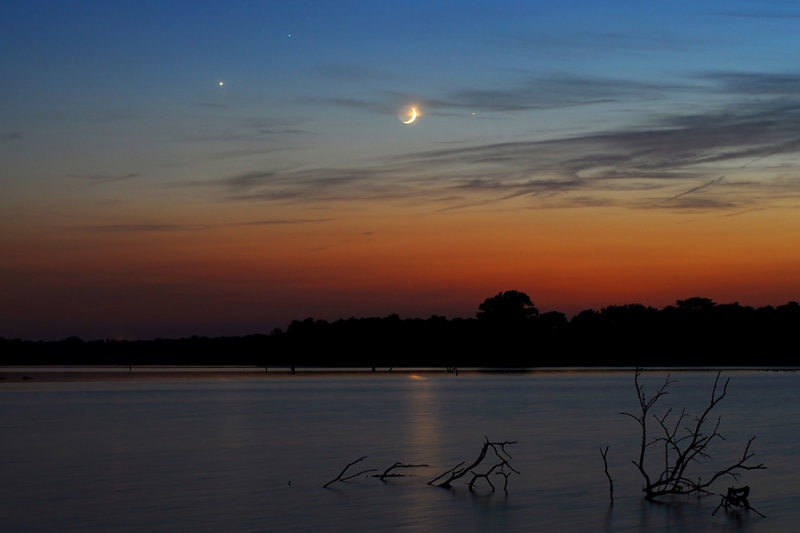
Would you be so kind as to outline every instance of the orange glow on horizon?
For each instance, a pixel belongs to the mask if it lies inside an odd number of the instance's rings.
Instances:
[[[690,296],[707,296],[721,303],[738,301],[744,305],[779,305],[800,298],[800,248],[787,245],[787,241],[799,242],[800,224],[787,224],[794,212],[773,210],[732,217],[681,217],[673,213],[586,209],[445,212],[409,216],[403,207],[323,216],[316,212],[274,212],[271,219],[245,214],[245,223],[230,223],[223,212],[208,216],[201,225],[193,212],[178,213],[163,227],[113,224],[92,228],[5,235],[1,244],[8,253],[7,268],[27,273],[11,285],[0,286],[15,317],[70,316],[83,321],[110,320],[122,323],[141,321],[266,324],[282,328],[292,320],[313,316],[330,320],[359,316],[387,315],[473,317],[479,302],[501,290],[516,289],[528,293],[541,311],[556,310],[572,315],[580,310],[635,302],[660,307]]]

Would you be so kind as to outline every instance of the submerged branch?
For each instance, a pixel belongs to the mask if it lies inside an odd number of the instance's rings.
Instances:
[[[609,483],[609,490],[610,500],[613,505],[614,499],[614,489],[613,480],[610,475],[608,468],[607,455],[609,447],[610,446],[606,446],[605,449],[600,448],[600,452],[603,460],[604,466],[604,471]]]
[[[729,511],[730,507],[740,507],[748,511],[752,511],[760,516],[760,517],[765,518],[766,516],[751,506],[748,500],[750,489],[749,485],[739,488],[729,487],[726,494],[720,494],[721,498],[721,501],[712,513],[712,516],[716,514],[721,507],[728,511]]]
[[[445,488],[451,488],[452,482],[463,477],[469,473],[473,476],[468,484],[469,490],[474,490],[475,483],[479,479],[485,479],[494,492],[495,488],[488,477],[493,473],[500,474],[505,477],[504,489],[507,493],[508,476],[512,473],[520,474],[508,461],[512,458],[506,449],[506,445],[516,444],[518,441],[512,441],[492,442],[486,438],[477,458],[469,466],[463,466],[465,461],[460,462],[459,464],[428,482],[429,485]],[[500,461],[491,467],[484,473],[477,473],[473,470],[478,467],[485,459],[489,448],[493,451],[495,455]]]
[[[376,471],[378,469],[367,469],[354,474],[343,477],[346,471],[352,466],[364,460],[368,456],[363,456],[358,459],[352,462],[347,464],[337,477],[326,483],[322,488],[328,488],[328,486],[338,481],[343,482],[348,480],[370,472]]]
[[[640,414],[621,413],[636,420],[640,427],[640,448],[637,460],[632,461],[644,479],[643,491],[647,500],[666,495],[682,495],[696,493],[710,494],[709,488],[719,478],[728,475],[736,479],[742,470],[753,470],[766,468],[761,464],[747,463],[755,454],[749,450],[754,437],[749,440],[740,459],[732,464],[718,471],[705,481],[700,478],[693,479],[688,473],[689,465],[711,458],[708,447],[716,439],[725,440],[719,429],[722,417],[711,418],[711,412],[726,395],[730,377],[720,384],[721,373],[717,373],[713,384],[709,401],[701,414],[688,423],[689,416],[684,409],[675,416],[670,408],[662,416],[652,415],[662,435],[653,439],[648,438],[648,414],[660,397],[666,394],[668,386],[674,382],[668,377],[652,397],[648,398],[639,380],[642,370],[637,368],[634,379]],[[657,443],[663,444],[663,469],[653,478],[645,467],[645,458],[648,447]],[[605,453],[601,450],[608,477]]]
[[[370,477],[379,478],[382,482],[388,477],[407,477],[413,474],[390,473],[391,471],[397,468],[415,468],[428,467],[428,464],[406,464],[398,462],[395,462],[392,466],[388,467],[383,473],[379,474],[375,474]]]

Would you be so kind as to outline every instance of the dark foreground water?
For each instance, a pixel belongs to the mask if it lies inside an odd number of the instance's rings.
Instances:
[[[769,469],[745,473],[738,483],[752,486],[751,503],[769,517],[710,515],[720,498],[689,498],[652,504],[642,501],[638,475],[631,463],[638,450],[637,423],[618,413],[637,408],[632,372],[558,373],[515,375],[428,375],[302,376],[241,380],[7,384],[0,387],[0,531],[376,531],[676,531],[798,531],[800,519],[800,373],[739,371],[725,374],[732,378],[727,397],[717,408],[725,440],[713,444],[711,466],[737,459],[748,437],[755,434],[754,449]],[[450,491],[427,486],[426,481],[461,461],[475,459],[486,434],[492,440],[519,440],[510,450],[520,474],[509,479],[509,491],[470,493],[462,483]],[[670,406],[685,407],[695,414],[707,403],[715,373],[681,371],[658,413]],[[420,476],[381,481],[364,477],[322,489],[347,463],[365,455],[364,468],[384,469],[397,461],[431,465],[410,472]],[[611,507],[599,447],[607,445],[617,501]],[[664,373],[647,373],[642,379],[651,391],[664,379]],[[716,487],[722,492],[731,482],[726,480]]]

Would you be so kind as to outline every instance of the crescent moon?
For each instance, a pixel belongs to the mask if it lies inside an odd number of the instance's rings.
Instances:
[[[407,125],[411,124],[416,120],[417,116],[417,111],[415,106],[412,106],[411,109],[412,116],[406,121],[402,121],[402,123]]]

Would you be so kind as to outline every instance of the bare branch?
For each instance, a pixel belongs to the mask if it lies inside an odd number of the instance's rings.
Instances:
[[[637,416],[627,412],[621,413],[636,420],[641,430],[640,452],[637,460],[632,461],[642,476],[645,483],[643,490],[646,499],[651,500],[657,496],[697,493],[709,493],[710,485],[722,476],[737,478],[741,471],[766,468],[760,463],[755,465],[747,462],[755,455],[749,450],[754,437],[749,440],[741,457],[738,461],[718,471],[705,481],[700,478],[693,479],[686,473],[689,466],[711,458],[708,447],[715,439],[724,440],[724,436],[720,432],[721,417],[717,417],[712,428],[708,432],[711,412],[721,400],[725,398],[730,378],[721,383],[720,379],[721,373],[716,375],[708,404],[700,415],[694,418],[691,425],[684,423],[689,417],[684,408],[675,418],[670,408],[662,416],[652,415],[660,430],[662,435],[652,440],[648,440],[648,413],[660,397],[666,394],[668,386],[675,382],[668,377],[652,397],[648,398],[639,380],[641,370],[637,369],[634,377],[634,381],[641,414]],[[658,442],[663,444],[663,468],[654,481],[644,466],[647,448]]]
[[[505,476],[504,477],[504,491],[507,496],[508,493],[508,479],[511,474],[512,473],[508,472],[501,471],[494,474],[499,475]]]
[[[433,485],[437,481],[447,475],[458,470],[465,462],[464,460],[451,469],[446,471],[427,483],[429,485]],[[444,484],[440,484],[439,487],[445,486]],[[448,482],[452,481],[452,477]]]
[[[370,477],[379,478],[382,482],[388,477],[407,477],[411,474],[389,473],[393,470],[397,468],[415,468],[428,467],[428,464],[406,464],[398,462],[395,462],[392,466],[388,467],[382,474],[376,474]]]
[[[364,460],[368,456],[363,456],[358,459],[346,465],[337,477],[323,485],[323,488],[328,488],[328,486],[338,481],[344,482],[345,481],[364,474],[370,472],[378,470],[376,469],[369,469],[358,472],[358,473],[343,477],[346,471],[352,466]]]
[[[749,511],[751,510],[763,518],[765,518],[765,516],[750,505],[748,498],[750,490],[750,486],[745,486],[740,488],[729,487],[726,494],[720,494],[721,498],[720,504],[715,509],[712,513],[712,517],[722,506],[727,512],[730,507],[740,507]]]
[[[600,448],[600,452],[603,460],[604,466],[604,471],[609,483],[609,493],[612,505],[614,501],[614,491],[613,480],[610,475],[608,468],[607,455],[609,447],[610,446],[606,446],[605,449]]]
[[[471,480],[468,485],[470,491],[473,491],[475,482],[480,478],[485,479],[490,486],[493,492],[496,490],[489,477],[489,476],[495,467],[492,467],[488,472],[484,474],[479,474],[474,472],[470,472],[473,474],[473,478]]]
[[[474,490],[475,483],[479,479],[485,479],[494,492],[495,488],[488,477],[493,473],[504,475],[505,479],[504,488],[507,491],[508,476],[512,473],[520,474],[508,461],[513,458],[506,449],[507,445],[516,444],[516,441],[508,441],[496,442],[490,441],[485,436],[485,441],[477,458],[468,466],[462,466],[466,463],[463,461],[451,469],[441,474],[427,483],[434,486],[445,488],[451,488],[452,482],[464,476],[468,473],[472,473],[472,477],[468,484],[469,490]],[[490,448],[500,461],[488,469],[485,473],[478,473],[474,471],[484,460]]]

